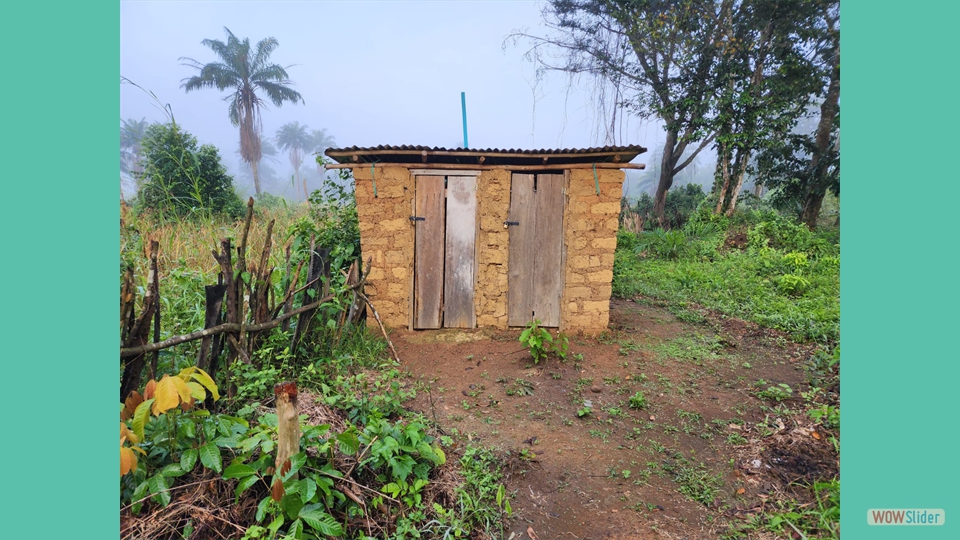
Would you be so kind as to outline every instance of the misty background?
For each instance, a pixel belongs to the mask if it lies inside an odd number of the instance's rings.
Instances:
[[[664,137],[661,123],[616,112],[612,91],[588,76],[569,76],[559,73],[538,73],[532,59],[524,57],[531,44],[507,38],[515,30],[544,35],[540,2],[520,1],[433,2],[429,1],[369,2],[120,2],[120,73],[133,84],[121,84],[120,120],[168,121],[163,107],[168,105],[178,123],[201,142],[215,145],[242,196],[254,193],[250,167],[239,159],[239,130],[229,122],[225,92],[207,89],[185,93],[180,84],[198,72],[179,59],[186,56],[205,64],[219,59],[201,42],[205,39],[226,40],[225,26],[241,39],[249,38],[252,45],[269,36],[280,43],[269,59],[285,68],[305,102],[277,107],[267,102],[262,113],[265,150],[259,173],[265,191],[292,199],[302,199],[302,187],[293,184],[294,169],[283,150],[270,157],[267,143],[285,123],[298,122],[312,130],[325,130],[338,146],[417,145],[456,147],[463,145],[460,92],[466,92],[468,139],[470,148],[582,148],[612,144],[639,144],[649,149],[633,161],[647,164],[646,171],[628,170],[623,194],[633,197],[655,192],[659,157]],[[709,147],[675,178],[674,188],[697,182],[708,190],[713,181],[716,155]],[[320,187],[321,177],[313,155],[307,155],[299,171],[311,191]],[[134,195],[134,183],[127,177],[121,187],[127,197]]]

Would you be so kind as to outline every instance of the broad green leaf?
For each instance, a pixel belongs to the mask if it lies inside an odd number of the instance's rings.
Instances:
[[[260,522],[263,520],[266,513],[267,506],[271,500],[272,500],[270,496],[266,496],[258,505],[257,510],[255,516],[256,521]]]
[[[338,446],[341,452],[347,455],[354,455],[357,451],[359,447],[359,440],[355,432],[346,432],[337,435]]]
[[[324,511],[322,505],[309,505],[302,508],[299,514],[299,518],[306,522],[310,527],[324,535],[331,536],[341,536],[343,533],[342,526],[330,515]]]
[[[139,440],[144,440],[144,427],[149,417],[150,412],[154,399],[146,400],[138,406],[133,416],[132,427]]]
[[[255,435],[244,440],[240,443],[239,448],[243,453],[249,453],[259,445],[261,441],[259,435]]]
[[[283,524],[285,520],[283,515],[278,515],[266,528],[271,531],[272,535],[275,535],[277,531]]]
[[[303,521],[299,518],[292,522],[287,532],[287,536],[292,536],[298,540],[302,538],[303,530]]]
[[[148,480],[150,491],[154,496],[154,500],[161,503],[165,507],[170,503],[171,497],[169,491],[169,484],[165,477],[161,474],[156,474]]]
[[[202,464],[209,469],[211,469],[218,473],[220,473],[222,469],[222,462],[219,448],[213,443],[211,442],[204,445],[199,448],[199,456]]]
[[[191,377],[206,388],[214,398],[215,401],[220,399],[217,386],[211,377],[207,373],[196,367],[196,372],[192,373]]]
[[[188,472],[192,471],[197,460],[198,456],[198,449],[192,448],[185,451],[181,456],[180,463],[181,467],[184,471]]]
[[[138,515],[143,504],[141,500],[148,494],[149,486],[149,480],[144,480],[135,490],[132,496],[133,503],[131,507],[131,510],[134,515]]]
[[[290,457],[291,466],[290,470],[284,475],[283,474],[282,480],[286,480],[293,477],[300,469],[306,462],[306,453],[300,452]]]
[[[438,465],[442,465],[446,463],[446,457],[444,452],[438,444],[436,447],[435,445],[433,449],[436,454],[437,454],[439,461],[438,460]]]
[[[259,479],[256,475],[252,475],[243,478],[239,481],[235,490],[235,496],[239,497],[240,495],[256,483]]]
[[[301,498],[305,504],[311,501],[316,493],[317,489],[317,485],[315,481],[311,478],[307,478],[302,481],[303,483],[303,487],[300,492]]]
[[[240,435],[232,435],[228,437],[221,436],[213,441],[217,446],[225,448],[234,448],[240,445]]]
[[[243,478],[255,474],[256,472],[254,468],[247,465],[238,463],[229,466],[223,471],[223,479]]]
[[[188,472],[183,469],[179,463],[173,463],[166,466],[162,469],[160,473],[165,477],[177,477],[182,476]]]
[[[300,511],[304,504],[299,495],[291,494],[286,494],[281,501],[281,506],[285,514],[292,519],[296,519],[298,516]]]

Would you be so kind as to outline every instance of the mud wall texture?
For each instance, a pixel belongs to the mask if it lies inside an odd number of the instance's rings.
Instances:
[[[599,334],[607,329],[616,237],[624,173],[620,170],[598,169],[596,184],[593,169],[574,169],[567,172],[566,203],[563,216],[565,261],[561,307],[561,330],[570,333]],[[363,259],[372,258],[372,268],[365,287],[366,293],[375,306],[384,324],[394,328],[408,327],[411,321],[414,257],[414,227],[408,218],[412,215],[415,185],[413,175],[404,167],[374,167],[376,198],[370,168],[354,168],[354,175]],[[479,173],[477,189],[477,278],[475,300],[477,326],[507,328],[507,298],[509,231],[502,225],[508,218],[512,172],[508,170],[486,170]]]
[[[409,219],[412,214],[412,204],[414,193],[414,181],[407,168],[398,167],[375,167],[376,197],[370,167],[356,167],[354,171],[358,218],[361,238],[361,249],[365,265],[367,257],[372,259],[372,265],[364,289],[385,325],[395,328],[407,327],[411,321],[410,303],[414,258],[414,227]]]
[[[508,249],[509,233],[503,225],[508,218],[510,198],[510,186],[512,174],[506,170],[485,170],[478,176],[477,198],[479,227],[477,241],[478,280],[475,299],[478,326],[506,328],[507,324]]]
[[[564,238],[566,254],[566,264],[561,305],[561,330],[568,332],[582,332],[589,335],[596,335],[606,330],[609,322],[609,311],[612,288],[613,267],[623,182],[625,174],[620,170],[598,169],[596,182],[593,169],[573,169],[568,172],[567,201],[564,213]],[[596,188],[597,184],[601,190],[598,196]]]

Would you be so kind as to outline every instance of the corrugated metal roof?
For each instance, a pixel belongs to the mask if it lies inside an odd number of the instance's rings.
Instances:
[[[355,146],[327,149],[325,154],[340,163],[441,163],[503,165],[533,165],[545,163],[557,164],[603,162],[618,162],[627,163],[648,149],[638,145],[595,147],[591,148],[539,149],[502,149],[450,148],[413,145],[381,145],[374,147],[361,147]]]

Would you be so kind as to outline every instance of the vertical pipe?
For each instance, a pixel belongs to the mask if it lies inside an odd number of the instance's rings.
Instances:
[[[469,147],[468,143],[467,130],[467,121],[465,99],[465,92],[461,92],[462,117],[463,125],[463,145],[465,149]]]

